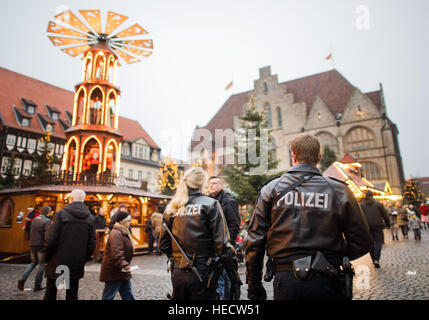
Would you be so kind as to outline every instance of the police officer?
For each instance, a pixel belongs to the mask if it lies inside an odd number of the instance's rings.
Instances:
[[[308,134],[301,134],[292,141],[291,146],[292,157],[294,166],[285,174],[268,182],[261,190],[248,230],[248,244],[246,250],[246,274],[248,286],[248,298],[254,300],[266,300],[266,293],[261,281],[265,249],[269,258],[272,258],[272,265],[274,276],[274,300],[305,299],[335,299],[350,298],[352,271],[345,257],[354,260],[369,252],[372,246],[372,240],[368,225],[358,203],[347,185],[338,180],[323,177],[316,167],[321,158],[319,141],[315,136]]]
[[[181,300],[211,300],[216,298],[216,291],[217,281],[223,265],[230,271],[229,275],[234,289],[235,295],[239,297],[241,282],[237,272],[231,266],[233,256],[229,244],[229,234],[221,207],[218,201],[202,194],[207,178],[203,170],[198,167],[187,170],[179,183],[176,193],[168,205],[164,214],[164,220],[168,230],[165,226],[161,229],[160,242],[160,250],[169,257],[172,265],[171,275],[173,290],[172,299]]]

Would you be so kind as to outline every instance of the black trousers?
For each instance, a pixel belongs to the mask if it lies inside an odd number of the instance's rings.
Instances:
[[[57,296],[57,294],[56,279],[47,279],[47,282],[45,295],[44,300],[56,300]],[[66,300],[78,300],[79,279],[74,279],[72,278],[68,281],[70,281],[70,288],[66,290]]]
[[[371,231],[373,239],[373,246],[370,252],[370,256],[371,256],[373,262],[375,261],[379,261],[381,256],[382,245],[383,241],[383,229],[371,229]]]
[[[176,268],[172,270],[171,281],[172,279],[173,292],[172,299],[177,300],[216,300],[216,287],[206,288],[207,283],[206,281],[200,282],[196,275],[192,271],[188,270],[180,269]]]
[[[343,300],[345,299],[342,293],[342,289],[339,278],[318,274],[314,274],[310,280],[304,280],[304,281],[296,279],[292,271],[284,271],[282,272],[276,272],[273,285],[274,289],[274,300]]]

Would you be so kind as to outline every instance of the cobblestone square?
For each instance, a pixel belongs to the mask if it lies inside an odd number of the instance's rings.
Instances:
[[[374,269],[369,254],[353,262],[357,275],[354,282],[354,299],[359,300],[424,300],[429,299],[429,230],[422,230],[422,239],[421,243],[416,243],[410,231],[410,239],[403,239],[401,235],[399,241],[392,241],[389,230],[385,230],[385,245],[383,246],[380,269]],[[137,265],[141,268],[133,273],[132,286],[135,298],[139,300],[160,300],[167,299],[165,295],[171,291],[170,275],[167,271],[167,258],[163,256],[142,255],[134,258],[132,264]],[[0,267],[0,300],[43,300],[44,291],[33,293],[35,270],[25,284],[25,291],[20,291],[17,287],[17,282],[26,266],[15,264],[8,264],[2,263]],[[92,261],[85,266],[85,277],[80,281],[79,298],[83,300],[100,300],[104,284],[99,281],[100,264]],[[267,291],[268,299],[273,299],[273,293],[272,282],[263,284]],[[247,285],[242,285],[242,300],[247,299]],[[239,269],[243,282],[245,278],[245,265],[240,265]],[[65,299],[65,290],[58,290],[58,299]],[[120,299],[118,294],[115,299]]]

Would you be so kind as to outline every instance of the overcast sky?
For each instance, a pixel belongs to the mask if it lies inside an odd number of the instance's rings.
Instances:
[[[340,0],[336,1],[304,0],[215,0],[156,0],[50,1],[16,1],[2,1],[0,13],[2,36],[0,55],[0,66],[73,91],[74,85],[81,80],[82,61],[69,56],[53,46],[46,34],[48,22],[55,14],[68,7],[75,11],[82,9],[101,9],[104,17],[109,10],[128,16],[130,22],[137,22],[149,32],[148,38],[154,41],[154,53],[140,63],[119,67],[117,77],[121,91],[120,114],[138,120],[162,148],[163,154],[185,159],[190,137],[196,125],[204,126],[228,98],[231,94],[251,90],[260,68],[269,65],[273,74],[277,74],[281,82],[333,69],[333,63],[324,59],[333,48],[335,68],[355,86],[364,92],[379,90],[379,83],[383,84],[388,115],[400,130],[399,139],[406,177],[429,176],[429,113],[428,60],[429,0],[400,1],[396,0]],[[223,90],[232,79],[234,83],[232,90]],[[369,21],[365,12],[359,9],[362,5],[369,9]]]

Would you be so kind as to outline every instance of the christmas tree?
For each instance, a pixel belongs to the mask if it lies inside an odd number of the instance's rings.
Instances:
[[[53,150],[49,150],[48,145],[50,142],[50,137],[51,133],[49,131],[46,136],[39,138],[42,143],[41,153],[37,156],[36,160],[37,162],[37,166],[33,169],[32,174],[33,176],[38,177],[42,177],[51,174],[53,174],[53,163],[55,159],[54,153]]]
[[[160,173],[156,176],[158,176],[158,186],[160,191],[164,194],[169,195],[173,195],[178,185],[180,179],[178,163],[177,165],[172,159],[165,158],[164,163],[160,162],[161,165],[160,169]]]
[[[418,183],[413,179],[407,179],[405,184],[403,188],[403,197],[404,203],[408,204],[412,204],[416,207],[418,207],[420,203],[421,202],[425,200],[425,195],[422,191],[418,185]]]
[[[269,175],[268,171],[276,168],[279,162],[275,158],[276,147],[271,143],[270,132],[267,121],[266,112],[259,112],[256,107],[253,98],[251,94],[247,107],[239,118],[240,124],[240,129],[236,131],[236,142],[234,148],[234,164],[228,165],[222,170],[221,174],[229,185],[233,193],[237,195],[237,202],[241,205],[252,205],[256,202],[260,190],[266,181],[275,175]],[[258,161],[256,162],[251,159],[251,154],[256,152],[255,157]]]
[[[322,159],[321,157],[320,166],[320,171],[323,172],[333,163],[337,160],[337,157],[335,152],[327,145],[326,144],[323,148]]]

